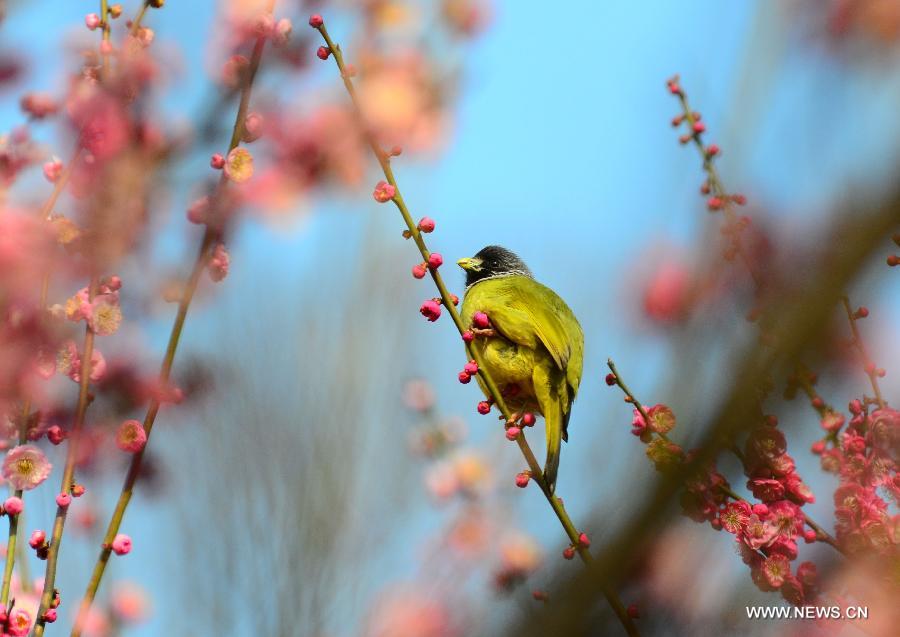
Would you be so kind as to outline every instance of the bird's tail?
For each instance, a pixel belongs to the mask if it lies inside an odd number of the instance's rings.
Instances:
[[[544,414],[545,419],[546,439],[547,449],[544,470],[544,476],[551,495],[555,490],[556,483],[560,460],[561,443],[563,432],[563,418],[562,409],[553,409]]]

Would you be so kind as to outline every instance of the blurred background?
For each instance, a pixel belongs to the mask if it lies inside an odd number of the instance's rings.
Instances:
[[[464,292],[453,261],[494,243],[516,250],[540,280],[558,292],[580,318],[587,339],[584,376],[563,452],[558,488],[571,515],[598,547],[625,527],[658,477],[630,429],[631,409],[603,381],[610,356],[640,400],[670,405],[679,417],[673,437],[686,445],[698,437],[730,387],[735,354],[754,334],[743,317],[752,304],[741,290],[689,313],[685,293],[697,272],[731,270],[711,246],[721,220],[705,211],[701,160],[669,124],[680,108],[664,83],[675,72],[722,154],[717,163],[724,184],[748,198],[746,211],[772,244],[771,260],[797,279],[815,275],[816,259],[841,245],[827,230],[843,215],[858,214],[897,184],[900,0],[630,2],[370,2],[278,2],[275,15],[295,22],[290,48],[266,53],[252,104],[273,127],[259,143],[256,174],[228,239],[232,274],[220,285],[202,284],[175,367],[175,378],[191,392],[185,405],[163,408],[151,447],[152,477],[142,482],[123,527],[136,541],[128,559],[114,559],[101,599],[116,579],[140,585],[151,607],[127,635],[346,635],[411,636],[492,635],[544,605],[531,597],[582,568],[559,557],[566,540],[538,488],[516,489],[513,477],[526,466],[494,417],[477,415],[478,389],[455,381],[465,357],[448,317],[427,324],[416,310],[434,291],[408,274],[418,260],[396,211],[371,200],[378,166],[346,129],[345,97],[333,64],[315,59],[316,40],[304,22],[311,10],[321,11],[347,59],[358,66],[381,131],[405,149],[392,165],[414,216],[431,216],[438,223],[428,247],[443,254],[450,291]],[[158,65],[151,122],[180,148],[154,185],[149,239],[120,269],[127,328],[109,345],[156,366],[175,310],[158,294],[172,278],[184,275],[201,232],[183,216],[209,177],[208,154],[225,150],[235,107],[218,80],[229,52],[226,21],[237,2],[173,1],[146,16]],[[754,586],[728,535],[675,515],[658,528],[659,542],[679,550],[653,559],[655,573],[619,589],[626,604],[638,604],[644,634],[775,634],[787,629],[784,622],[746,621],[744,605],[784,603]],[[82,26],[97,2],[12,2],[0,26],[0,56],[17,72],[0,86],[0,122],[6,131],[25,121],[17,102],[24,91],[61,92],[78,65],[77,51],[97,37]],[[888,375],[881,381],[885,397],[896,395],[900,294],[883,259],[892,252],[888,236],[847,292],[872,313],[860,329]],[[783,402],[772,397],[800,474],[819,498],[805,510],[830,530],[836,481],[808,449],[821,435],[817,415],[803,401]],[[94,561],[98,529],[89,524],[62,552],[60,588],[74,602]],[[839,408],[867,389],[867,378],[845,356],[827,355],[818,390]],[[101,522],[107,517],[125,465],[114,461],[85,480]],[[51,155],[67,156],[67,129],[48,124],[32,132]],[[6,195],[41,203],[50,189],[37,174]],[[834,559],[818,544],[801,547],[801,559]],[[35,491],[45,522],[50,524],[51,494]],[[720,465],[742,491],[739,466]],[[600,622],[594,634],[618,634],[619,626]],[[688,582],[691,594],[656,594]]]

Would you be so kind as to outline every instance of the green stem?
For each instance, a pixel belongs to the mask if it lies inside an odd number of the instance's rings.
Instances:
[[[854,345],[862,358],[866,373],[869,378],[875,397],[880,408],[884,409],[886,404],[882,396],[877,378],[877,370],[870,367],[871,361],[866,347],[861,337],[856,323],[857,319],[850,305],[848,297],[845,294],[841,299],[847,315],[851,330]]]
[[[0,608],[6,609],[8,605],[11,581],[15,563],[20,515],[9,515],[9,529],[2,585],[0,589]],[[30,400],[26,400],[24,403],[18,428],[18,446],[27,443],[28,420],[31,406]],[[14,493],[14,497],[23,498],[23,490],[17,489]]]
[[[75,464],[78,456],[78,448],[87,408],[90,401],[89,392],[94,344],[94,333],[88,324],[86,326],[80,366],[80,376],[78,401],[69,438],[66,461],[61,482],[59,493],[70,493],[73,485]],[[35,624],[32,633],[36,637],[43,635],[45,625],[44,614],[50,607],[53,598],[59,553],[67,515],[68,507],[58,506],[51,535],[46,568],[43,590]],[[88,298],[92,301],[97,292],[98,282],[97,276],[92,276],[88,290]]]
[[[377,160],[388,183],[395,187],[395,195],[392,200],[401,214],[409,235],[414,241],[423,259],[427,261],[431,254],[402,196],[391,166],[388,154],[383,151],[372,133],[365,124],[357,94],[350,75],[347,70],[340,47],[331,38],[325,26],[321,25],[317,28],[333,55],[357,118],[361,123],[365,137]],[[566,511],[561,499],[551,493],[540,465],[530,447],[523,432],[515,439],[529,467],[532,477],[539,486],[564,529],[571,543],[585,565],[589,566],[595,561],[592,555],[579,541],[579,532]],[[494,403],[508,423],[512,421],[513,416],[476,348],[466,344],[467,355],[478,364],[480,377]],[[437,268],[428,268],[434,283],[440,294],[443,304],[461,335],[466,329]],[[609,585],[603,584],[603,593],[628,634],[634,636],[639,634],[635,625],[615,591]]]

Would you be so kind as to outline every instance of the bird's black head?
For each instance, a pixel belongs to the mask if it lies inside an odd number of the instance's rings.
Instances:
[[[456,263],[466,272],[466,288],[483,279],[517,275],[532,277],[532,273],[522,260],[514,252],[499,246],[486,246],[473,257],[461,259]]]

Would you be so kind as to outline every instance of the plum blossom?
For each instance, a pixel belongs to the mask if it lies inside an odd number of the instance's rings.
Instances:
[[[143,426],[138,420],[126,420],[119,427],[116,434],[116,445],[120,450],[131,453],[137,453],[143,449],[147,440],[147,436]]]
[[[119,303],[117,294],[101,294],[96,296],[89,305],[87,319],[89,325],[94,332],[99,335],[110,335],[117,331],[122,321],[122,313]]]
[[[228,153],[224,167],[224,173],[227,178],[236,183],[243,183],[249,180],[253,175],[254,170],[253,157],[245,148],[239,147],[232,150]]]
[[[41,450],[34,445],[26,444],[15,447],[6,454],[2,467],[2,475],[16,490],[30,490],[41,484],[50,474],[52,465]]]

